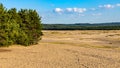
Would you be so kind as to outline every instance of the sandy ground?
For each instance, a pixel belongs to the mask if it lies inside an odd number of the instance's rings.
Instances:
[[[113,31],[43,31],[44,33],[44,35],[42,39],[37,45],[33,45],[28,47],[25,47],[17,45],[16,46],[14,45],[8,48],[0,48],[0,68],[120,68],[120,31],[116,30]]]

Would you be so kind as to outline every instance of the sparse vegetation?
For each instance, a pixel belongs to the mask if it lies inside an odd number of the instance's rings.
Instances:
[[[41,23],[41,19],[38,14],[36,10],[28,9],[30,10],[26,9],[22,9],[18,11],[17,10],[16,8],[12,8],[8,10],[2,5],[4,4],[0,4],[0,46],[9,46],[13,44],[18,44],[27,46],[32,44],[36,44],[38,41],[39,40],[40,40],[42,34],[41,29],[42,29],[41,26],[42,28]]]

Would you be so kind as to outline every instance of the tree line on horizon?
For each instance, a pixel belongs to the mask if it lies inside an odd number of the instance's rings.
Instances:
[[[23,45],[26,46],[30,45],[35,44],[41,39],[42,33],[41,31],[42,27],[41,22],[41,18],[37,12],[36,10],[28,9],[20,9],[18,12],[16,8],[14,8],[8,9],[3,6],[3,4],[0,4],[0,46],[9,46],[15,44]]]
[[[94,24],[88,24],[84,23],[86,24],[43,24],[43,28],[41,29],[46,30],[120,30],[120,23],[108,23]]]

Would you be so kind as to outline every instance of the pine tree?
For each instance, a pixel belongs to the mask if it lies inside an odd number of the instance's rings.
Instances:
[[[18,13],[16,8],[12,8],[8,10],[2,5],[4,4],[0,4],[0,46],[9,46],[13,44],[18,44],[27,46],[32,44],[36,44],[40,39],[42,34],[41,29],[42,25],[41,27],[41,20],[38,14],[35,10],[29,9],[31,10],[25,9],[21,9]]]

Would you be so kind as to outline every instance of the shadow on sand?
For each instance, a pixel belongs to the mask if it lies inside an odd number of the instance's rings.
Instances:
[[[11,52],[13,50],[5,49],[1,49],[0,47],[0,52]]]

